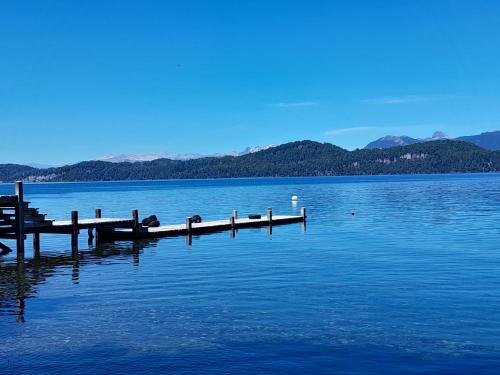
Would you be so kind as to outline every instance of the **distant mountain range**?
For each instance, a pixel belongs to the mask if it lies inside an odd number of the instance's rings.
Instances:
[[[379,149],[402,146],[437,140],[452,139],[442,132],[435,132],[432,137],[423,139],[413,138],[405,135],[399,136],[388,135],[378,139],[368,144],[365,148],[368,149]],[[500,131],[495,131],[491,132],[486,132],[478,135],[466,136],[455,138],[455,140],[468,142],[489,150],[500,150]]]
[[[213,154],[185,153],[174,153],[164,152],[148,154],[109,154],[96,158],[97,161],[104,161],[116,163],[125,162],[138,162],[151,161],[159,159],[182,160],[190,160],[208,157],[238,156],[245,155],[268,149],[276,145],[266,145],[262,146],[248,147],[244,150],[240,152],[219,153]]]
[[[323,176],[391,174],[444,173],[469,172],[500,172],[500,151],[491,151],[467,142],[452,140],[434,140],[410,145],[379,149],[365,149],[349,151],[328,143],[321,143],[310,141],[293,142],[238,156],[208,157],[183,160],[159,159],[150,161],[126,162],[87,161],[55,168],[42,169],[12,164],[0,164],[0,182],[12,182],[18,179],[33,182],[89,181],[213,178],[298,176]]]
[[[472,143],[480,147],[490,150],[500,150],[500,131],[496,131],[492,132],[487,132],[477,135],[457,137],[456,139],[459,140]]]

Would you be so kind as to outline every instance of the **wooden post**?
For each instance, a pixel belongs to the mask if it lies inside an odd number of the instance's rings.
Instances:
[[[36,258],[40,257],[40,233],[36,232],[34,233],[33,234],[33,248],[34,252],[33,254]]]
[[[78,221],[78,211],[72,211],[71,214],[71,222],[72,226],[71,231],[71,242],[72,248],[73,250],[77,250],[78,246],[78,236],[79,232]]]
[[[100,218],[102,218],[102,210],[99,208],[98,207],[95,211],[95,217],[99,219]],[[95,234],[96,240],[96,245],[98,244],[99,238],[100,230],[96,228]]]
[[[268,208],[267,211],[267,216],[269,223],[268,230],[268,234],[271,235],[272,235],[272,208]]]
[[[134,219],[133,229],[134,237],[136,237],[138,235],[140,227],[139,217],[139,213],[137,209],[135,209],[132,211],[133,221]]]
[[[192,244],[192,217],[187,217],[186,220],[186,227],[187,231],[186,242],[188,246],[191,246]]]
[[[187,233],[190,234],[191,234],[192,230],[192,217],[187,217],[186,220],[186,225]]]
[[[232,212],[232,216],[236,221],[238,218],[238,212],[237,210],[233,210]]]
[[[16,181],[15,186],[15,191],[17,198],[17,206],[15,210],[16,222],[16,234],[17,256],[17,261],[21,263],[25,262],[24,261],[24,256],[25,252],[24,243],[25,236],[24,231],[24,198],[23,181]]]
[[[233,214],[230,218],[231,232],[231,237],[234,238],[236,234],[235,225],[235,219],[234,212],[233,210]]]
[[[307,208],[303,207],[301,209],[301,215],[303,220],[305,221],[307,216],[306,213],[306,209]]]

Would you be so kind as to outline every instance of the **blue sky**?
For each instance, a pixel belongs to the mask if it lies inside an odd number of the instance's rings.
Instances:
[[[349,149],[363,146],[373,139],[389,134],[425,137],[438,130],[457,136],[500,129],[500,2],[490,1],[100,1],[46,1],[1,1],[0,7],[0,129],[3,139],[0,151],[0,162],[64,163],[93,158],[108,153],[194,152],[209,153],[239,150],[251,145],[275,144],[304,139],[330,142]]]

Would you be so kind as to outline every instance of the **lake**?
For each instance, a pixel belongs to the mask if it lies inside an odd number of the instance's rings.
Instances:
[[[266,228],[239,230],[234,239],[226,232],[194,237],[190,247],[183,236],[138,242],[88,245],[85,232],[80,235],[79,258],[71,258],[70,238],[66,235],[41,235],[41,260],[28,263],[23,273],[15,272],[15,253],[0,257],[0,374],[156,374],[160,373],[237,374],[255,373],[422,374],[497,374],[500,367],[500,174],[443,175],[116,182],[100,183],[26,184],[26,200],[53,219],[69,219],[71,209],[80,211],[80,217],[93,217],[95,208],[103,209],[103,216],[130,217],[132,208],[138,208],[142,217],[155,213],[163,224],[183,223],[186,217],[199,213],[204,220],[227,218],[235,208],[242,216],[272,207],[276,214],[299,214],[301,205],[308,208],[307,228],[297,224],[274,227],[270,236]],[[0,194],[13,194],[13,185],[0,185]],[[31,238],[27,238],[27,259],[31,258]],[[294,193],[301,199],[294,207],[290,198]]]

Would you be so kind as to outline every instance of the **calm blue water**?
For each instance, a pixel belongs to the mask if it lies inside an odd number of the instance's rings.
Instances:
[[[438,176],[312,178],[26,185],[26,198],[52,218],[65,219],[74,208],[90,218],[96,206],[102,208],[104,216],[131,216],[131,210],[137,207],[142,215],[156,213],[164,224],[184,222],[184,218],[198,212],[205,220],[227,218],[233,208],[244,214],[262,212],[271,205],[276,214],[298,214],[301,205],[308,207],[309,218],[306,233],[300,224],[276,227],[270,237],[266,228],[240,230],[234,239],[226,232],[194,238],[190,247],[182,237],[140,243],[120,242],[95,247],[81,234],[79,259],[71,259],[69,236],[42,235],[42,260],[28,262],[25,273],[16,273],[12,254],[0,258],[0,374],[200,373],[205,374],[281,373],[398,374],[495,374],[500,373],[500,175],[452,175]],[[0,194],[12,193],[12,185],[0,185]],[[301,198],[296,208],[289,199],[293,193]]]

